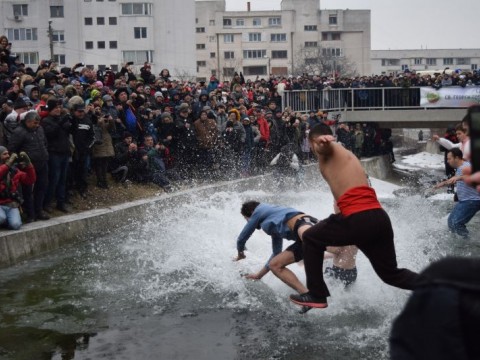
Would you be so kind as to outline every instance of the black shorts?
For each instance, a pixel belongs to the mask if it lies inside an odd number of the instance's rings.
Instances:
[[[296,220],[295,224],[294,225],[293,232],[296,238],[296,241],[301,241],[301,240],[298,235],[298,228],[304,225],[309,225],[313,226],[319,222],[319,220],[313,217],[308,215],[304,215],[304,216]]]
[[[325,276],[329,276],[341,281],[345,286],[346,287],[356,281],[357,277],[357,271],[356,267],[352,269],[343,269],[338,267],[334,265],[331,266],[333,267],[327,267],[324,272]]]
[[[303,260],[303,245],[301,241],[297,240],[291,245],[286,248],[285,251],[289,251],[293,253],[295,261],[296,262]]]

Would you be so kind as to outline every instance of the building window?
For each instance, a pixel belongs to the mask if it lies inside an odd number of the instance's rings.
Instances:
[[[398,59],[382,59],[382,66],[399,66],[400,64],[400,60]]]
[[[236,19],[236,23],[235,21],[237,27],[241,27],[245,26],[245,22],[243,18]]]
[[[64,42],[65,40],[64,35],[64,31],[52,31],[52,41],[55,42]]]
[[[209,36],[209,42],[215,42],[216,41],[216,37],[214,36]]]
[[[196,44],[196,49],[198,50],[202,50],[206,48],[205,44]]]
[[[34,41],[38,40],[37,35],[37,28],[19,28],[13,29],[9,28],[11,29],[6,29],[8,39],[10,40],[19,41],[29,41],[33,40]]]
[[[243,58],[246,59],[253,59],[262,58],[266,57],[266,50],[244,50],[243,53]]]
[[[410,68],[409,67],[407,64],[403,64],[401,67],[402,71],[404,71]]]
[[[26,4],[16,4],[11,6],[13,6],[13,15],[16,16],[28,16],[28,5]]]
[[[330,15],[329,18],[329,24],[332,25],[337,25],[337,15]]]
[[[62,6],[50,6],[50,17],[53,18],[63,18],[64,16],[64,7]]]
[[[205,33],[205,27],[197,27],[196,30],[197,33]]]
[[[66,55],[62,54],[63,55],[54,55],[54,59],[53,57],[54,62],[58,64],[59,65],[65,65],[66,63]]]
[[[105,41],[98,41],[97,44],[97,48],[100,49],[105,49],[106,47]]]
[[[234,34],[224,34],[224,43],[233,43],[234,41]]]
[[[232,59],[236,58],[234,56],[234,51],[225,51],[224,54],[224,58],[227,59]]]
[[[314,65],[318,63],[319,61],[319,59],[317,58],[305,58],[305,65]]]
[[[91,25],[93,25],[93,18],[89,17],[85,17],[84,19],[84,23],[86,26]]]
[[[122,54],[123,58],[123,62],[134,62],[134,64],[142,64],[146,62],[153,63],[153,50],[148,50],[144,51],[140,50],[138,51],[123,51]]]
[[[322,48],[322,55],[328,57],[341,57],[343,56],[343,52],[342,49],[338,48]]]
[[[279,33],[275,34],[271,34],[271,42],[286,42],[287,38],[285,33]]]
[[[311,41],[309,42],[305,42],[305,47],[317,47],[318,45],[319,44],[315,41]]]
[[[267,73],[267,66],[245,66],[247,67],[243,67],[243,74],[248,76],[257,75],[266,75]]]
[[[205,67],[206,65],[206,61],[197,61],[197,67]]]
[[[24,53],[16,53],[19,58],[20,62],[23,63],[27,65],[38,65],[39,63],[39,57],[38,52],[28,52]]]
[[[117,17],[109,17],[109,25],[117,25]]]
[[[288,57],[287,52],[286,50],[272,50],[272,59],[286,59]]]
[[[426,60],[426,64],[429,65],[431,65],[436,66],[437,64],[437,59],[435,58],[427,58]]]
[[[97,17],[96,19],[97,25],[105,25],[105,18],[103,17]]]
[[[337,32],[322,32],[322,40],[325,41],[336,41],[341,40],[341,34]]]
[[[252,24],[254,25],[252,26],[261,26],[261,18],[253,18]]]
[[[152,14],[152,4],[150,3],[123,3],[122,6],[122,15],[131,15],[135,16],[150,15]]]
[[[209,20],[209,25],[211,26],[215,26],[215,20]]]
[[[261,37],[261,33],[250,33],[248,34],[249,36],[249,42],[258,42],[262,41]]]
[[[112,49],[117,49],[118,45],[117,46],[117,41],[109,41],[109,48]]]
[[[211,52],[210,54],[210,58],[215,58],[216,57],[216,53],[215,52]]]
[[[269,26],[281,26],[282,22],[281,24],[281,17],[272,17],[274,18],[269,18],[268,21]]]
[[[226,68],[223,68],[223,76],[233,76],[235,72],[235,68],[228,67],[224,67]]]
[[[136,39],[147,38],[147,28],[145,27],[134,27],[134,38]]]
[[[230,18],[224,18],[223,21],[223,26],[226,27],[231,27],[232,25],[232,19]]]
[[[456,64],[459,65],[469,65],[471,63],[471,59],[469,58],[457,58],[456,60]]]
[[[93,41],[86,41],[85,44],[85,48],[88,49],[93,49]]]
[[[422,63],[422,58],[415,58],[414,61],[414,65],[421,65]]]
[[[453,58],[443,58],[443,65],[453,65]]]
[[[317,31],[317,25],[305,25],[304,27],[304,31]]]
[[[332,33],[332,39],[333,41],[337,41],[341,40],[341,33]]]
[[[217,74],[216,69],[211,69],[211,74],[212,76],[216,76],[216,72]]]
[[[471,70],[477,70],[477,64],[471,64]]]

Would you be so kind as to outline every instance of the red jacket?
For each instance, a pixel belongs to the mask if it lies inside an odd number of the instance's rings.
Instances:
[[[261,136],[260,140],[268,142],[270,141],[270,129],[268,123],[263,117],[259,117],[258,119],[257,117],[257,122]]]
[[[19,185],[33,185],[36,180],[36,174],[33,165],[30,165],[24,169],[24,171],[14,168],[12,173],[10,168],[6,164],[2,164],[0,167],[0,204],[6,204],[16,200],[17,199],[12,198],[13,193],[17,192]],[[10,187],[7,189],[8,177],[10,175]]]

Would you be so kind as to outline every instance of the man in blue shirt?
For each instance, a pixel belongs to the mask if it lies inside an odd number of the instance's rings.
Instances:
[[[272,254],[264,267],[254,274],[249,274],[245,277],[254,280],[258,280],[271,271],[281,280],[300,294],[308,293],[308,289],[301,283],[293,272],[286,268],[289,264],[303,260],[302,237],[303,232],[318,222],[318,220],[293,208],[271,205],[254,201],[249,201],[242,204],[241,213],[247,221],[237,240],[237,248],[238,254],[235,260],[241,260],[246,258],[244,251],[246,242],[256,229],[261,229],[272,237]],[[355,257],[357,249],[354,245],[344,247],[328,247],[327,251],[333,254],[333,267],[326,269],[326,274],[341,280],[346,286],[355,281],[357,276]],[[283,239],[296,241],[282,252]]]
[[[465,238],[469,237],[469,232],[466,225],[480,209],[480,194],[472,187],[466,184],[464,180],[466,174],[462,171],[466,168],[470,169],[471,165],[468,161],[463,160],[463,152],[458,148],[451,148],[447,154],[447,161],[450,166],[456,170],[455,176],[436,185],[436,188],[452,184],[456,184],[457,190],[458,201],[448,218],[448,226],[451,231]]]

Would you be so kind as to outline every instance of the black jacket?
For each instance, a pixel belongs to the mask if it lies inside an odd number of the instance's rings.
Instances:
[[[40,126],[34,130],[28,129],[23,120],[20,125],[13,131],[8,144],[8,149],[10,153],[18,153],[23,151],[27,153],[31,160],[34,164],[48,161],[49,157],[47,146],[48,146],[47,139],[44,133],[44,129]]]
[[[88,152],[93,145],[94,141],[94,133],[92,120],[90,118],[86,113],[83,119],[72,117],[72,130],[74,143],[75,147],[75,152],[84,154]]]
[[[53,153],[61,155],[66,155],[70,154],[70,144],[69,137],[71,130],[72,125],[70,121],[70,116],[57,116],[55,117],[50,115],[43,119],[41,124],[48,142],[48,151],[51,155]]]

